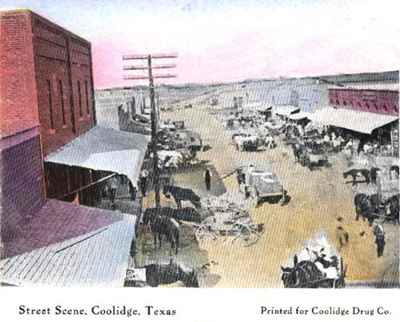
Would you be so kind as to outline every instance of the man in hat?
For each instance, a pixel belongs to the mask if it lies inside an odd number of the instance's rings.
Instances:
[[[205,171],[204,175],[205,183],[207,191],[210,191],[211,187],[211,183],[212,173],[210,169],[208,167]]]
[[[383,254],[385,243],[385,235],[384,230],[381,224],[377,223],[375,223],[373,227],[373,233],[375,237],[375,241],[377,248],[377,257],[381,257]]]
[[[113,206],[115,204],[116,192],[117,192],[118,184],[119,183],[117,178],[114,174],[114,176],[110,178],[109,182],[110,190],[110,200]]]
[[[140,174],[140,180],[139,178],[140,183],[141,193],[144,198],[146,196],[147,186],[147,178],[149,174],[147,170],[145,169],[143,169]]]

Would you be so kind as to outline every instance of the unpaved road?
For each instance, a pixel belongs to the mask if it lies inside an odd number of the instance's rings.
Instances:
[[[285,206],[266,203],[250,211],[255,223],[265,223],[265,232],[256,245],[245,247],[227,242],[222,237],[216,241],[202,241],[200,247],[207,251],[209,260],[216,262],[210,268],[212,274],[219,277],[218,281],[208,286],[221,287],[281,287],[281,265],[289,264],[293,254],[301,250],[304,243],[322,231],[326,232],[331,243],[337,248],[336,229],[339,224],[350,234],[350,243],[340,251],[347,268],[347,281],[367,281],[398,280],[399,234],[398,226],[391,224],[385,224],[387,240],[384,256],[378,259],[372,231],[368,224],[361,221],[355,221],[352,187],[345,183],[342,175],[345,164],[340,155],[330,157],[332,167],[311,171],[295,163],[291,151],[279,141],[277,149],[263,152],[237,152],[231,143],[230,135],[225,131],[220,122],[203,107],[164,113],[163,117],[185,121],[186,125],[201,134],[205,144],[209,144],[213,149],[199,154],[200,159],[210,160],[221,176],[231,172],[237,159],[264,161],[269,163],[278,176],[291,197],[290,203]],[[228,191],[234,191],[238,189],[235,176],[225,178],[225,184]],[[340,216],[342,221],[337,221]]]

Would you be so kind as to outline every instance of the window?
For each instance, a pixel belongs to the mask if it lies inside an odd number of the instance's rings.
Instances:
[[[89,101],[89,95],[88,86],[88,82],[89,81],[85,80],[85,90],[86,106],[88,116],[90,114]]]
[[[62,116],[63,125],[66,125],[65,109],[64,100],[63,85],[61,80],[58,81],[59,93],[61,106]]]
[[[385,104],[382,106],[384,111],[387,111],[388,110],[386,105]]]
[[[338,105],[340,104],[338,98],[336,101],[337,106]]]
[[[394,105],[393,108],[395,112],[398,112],[398,108],[397,105]]]
[[[345,101],[343,101],[343,105],[346,106],[347,104],[347,102]]]
[[[48,101],[50,117],[50,128],[53,129],[54,129],[54,123],[53,108],[52,103],[53,105],[52,98],[51,81],[49,80],[47,80],[48,97]]]
[[[83,115],[82,106],[82,95],[81,90],[80,81],[77,81],[78,95],[79,112],[80,117],[84,116]]]
[[[365,103],[366,108],[369,109],[370,109],[370,107],[368,103]]]

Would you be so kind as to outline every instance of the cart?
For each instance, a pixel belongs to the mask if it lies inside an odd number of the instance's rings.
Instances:
[[[277,202],[285,195],[285,191],[281,183],[275,173],[272,172],[270,166],[266,164],[255,166],[251,164],[246,166],[246,164],[238,167],[237,170],[238,180],[241,187],[242,191],[248,195],[256,198],[258,203],[259,203],[266,199],[270,200],[272,202]]]

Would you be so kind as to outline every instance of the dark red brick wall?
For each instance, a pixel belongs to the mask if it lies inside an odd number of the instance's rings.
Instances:
[[[43,206],[45,199],[44,191],[43,168],[43,163],[40,146],[40,138],[37,130],[35,136],[24,139],[18,143],[5,146],[4,141],[2,140],[0,165],[1,185],[2,190],[1,203],[1,213],[2,217],[1,234],[3,242],[8,242],[17,236],[22,226],[27,224],[27,221]]]
[[[94,126],[94,115],[93,84],[91,66],[91,50],[90,43],[76,36],[43,18],[33,14],[32,18],[33,34],[33,44],[38,92],[39,114],[44,155],[54,151]]]
[[[13,11],[11,12],[0,12],[0,98],[1,132],[3,136],[8,136],[37,126],[39,122],[37,106],[37,100],[33,53],[31,22],[29,11]]]
[[[46,155],[56,150],[95,125],[95,117],[93,91],[93,82],[90,43],[42,17],[35,14],[28,10],[5,11],[0,14],[1,32],[0,40],[1,58],[0,70],[1,116],[1,129],[4,136],[10,135],[33,127],[40,123],[43,152]]]
[[[397,116],[399,112],[399,92],[386,90],[366,90],[344,89],[329,89],[329,100],[330,104],[341,108],[346,108],[354,110],[364,111],[382,114],[385,114]]]

